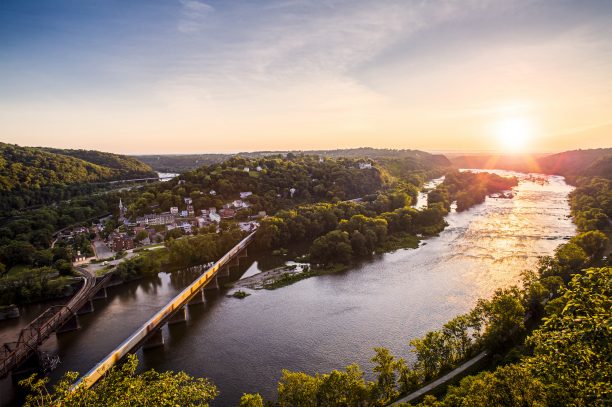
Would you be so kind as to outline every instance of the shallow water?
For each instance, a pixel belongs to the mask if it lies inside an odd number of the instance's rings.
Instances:
[[[521,270],[533,268],[539,256],[549,254],[576,230],[570,220],[567,196],[571,189],[560,177],[549,176],[544,184],[529,180],[525,174],[495,171],[502,175],[516,175],[522,178],[513,199],[487,198],[486,202],[462,213],[451,213],[447,219],[449,226],[439,236],[428,240],[417,250],[402,250],[380,256],[347,272],[308,279],[274,291],[253,291],[251,296],[241,300],[226,297],[227,291],[208,293],[206,305],[190,309],[188,323],[164,329],[166,344],[164,348],[138,354],[144,368],[184,370],[192,375],[210,377],[222,392],[215,405],[235,405],[243,392],[259,392],[267,398],[273,398],[282,367],[311,373],[328,371],[357,361],[369,376],[374,346],[387,346],[397,355],[410,358],[408,341],[442,325],[455,316],[471,309],[478,298],[490,296],[496,288],[518,283]],[[112,289],[108,300],[96,302],[96,312],[82,317],[83,329],[48,340],[44,349],[60,354],[63,364],[52,375],[56,377],[66,370],[87,371],[196,276],[181,274],[171,276],[161,273],[159,278],[130,284]],[[231,277],[237,279],[246,272],[252,274],[270,259],[248,259]],[[6,340],[22,323],[14,322],[9,326],[0,322],[0,340]],[[10,394],[6,379],[0,389],[0,394]],[[8,403],[10,396],[2,396],[0,402]]]

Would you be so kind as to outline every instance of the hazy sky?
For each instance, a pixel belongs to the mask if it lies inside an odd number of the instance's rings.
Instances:
[[[491,1],[481,0],[319,1],[297,0],[266,1],[132,0],[0,0],[0,141],[21,144],[93,149],[129,153],[160,153],[332,148],[364,146],[437,150],[524,150],[545,151],[612,146],[612,1]]]

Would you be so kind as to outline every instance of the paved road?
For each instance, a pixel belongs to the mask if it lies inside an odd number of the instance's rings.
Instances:
[[[412,401],[426,394],[442,384],[444,384],[463,372],[487,356],[488,354],[485,350],[473,358],[467,361],[458,367],[447,374],[423,387],[416,391],[402,398],[391,404],[392,406],[396,405],[400,403],[404,403]]]

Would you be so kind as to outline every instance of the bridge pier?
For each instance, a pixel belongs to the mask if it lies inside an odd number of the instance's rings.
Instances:
[[[248,257],[248,254],[246,246],[240,253],[239,251],[238,258],[238,259]]]
[[[143,350],[147,350],[159,347],[163,347],[164,345],[164,341],[163,334],[161,328],[160,329],[156,329],[143,345]]]
[[[219,270],[217,275],[223,277],[229,277],[230,275],[230,266],[226,266]]]
[[[205,302],[204,292],[201,290],[199,290],[196,294],[189,302],[189,306],[199,305],[203,305]]]
[[[89,300],[81,307],[77,313],[77,315],[81,315],[94,312],[93,300]]]
[[[81,327],[80,326],[77,314],[72,314],[72,315],[61,327],[57,329],[56,334],[60,334],[66,332],[77,330]]]
[[[219,286],[217,277],[216,274],[212,281],[211,281],[203,288],[206,290],[215,290],[219,289]]]
[[[168,325],[172,325],[174,324],[186,322],[187,318],[186,309],[186,307],[182,307],[176,311],[170,319],[168,323]]]
[[[234,267],[240,266],[239,265],[239,259],[240,258],[236,257],[232,259],[227,266],[229,272],[229,268]]]
[[[107,292],[106,287],[102,287],[93,297],[92,299],[94,300],[105,299],[107,298]]]

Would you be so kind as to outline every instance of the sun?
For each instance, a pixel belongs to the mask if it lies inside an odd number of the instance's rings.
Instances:
[[[524,151],[527,147],[533,136],[533,125],[531,121],[524,117],[512,117],[501,120],[495,124],[495,133],[501,148],[504,152],[510,152],[515,153]]]

